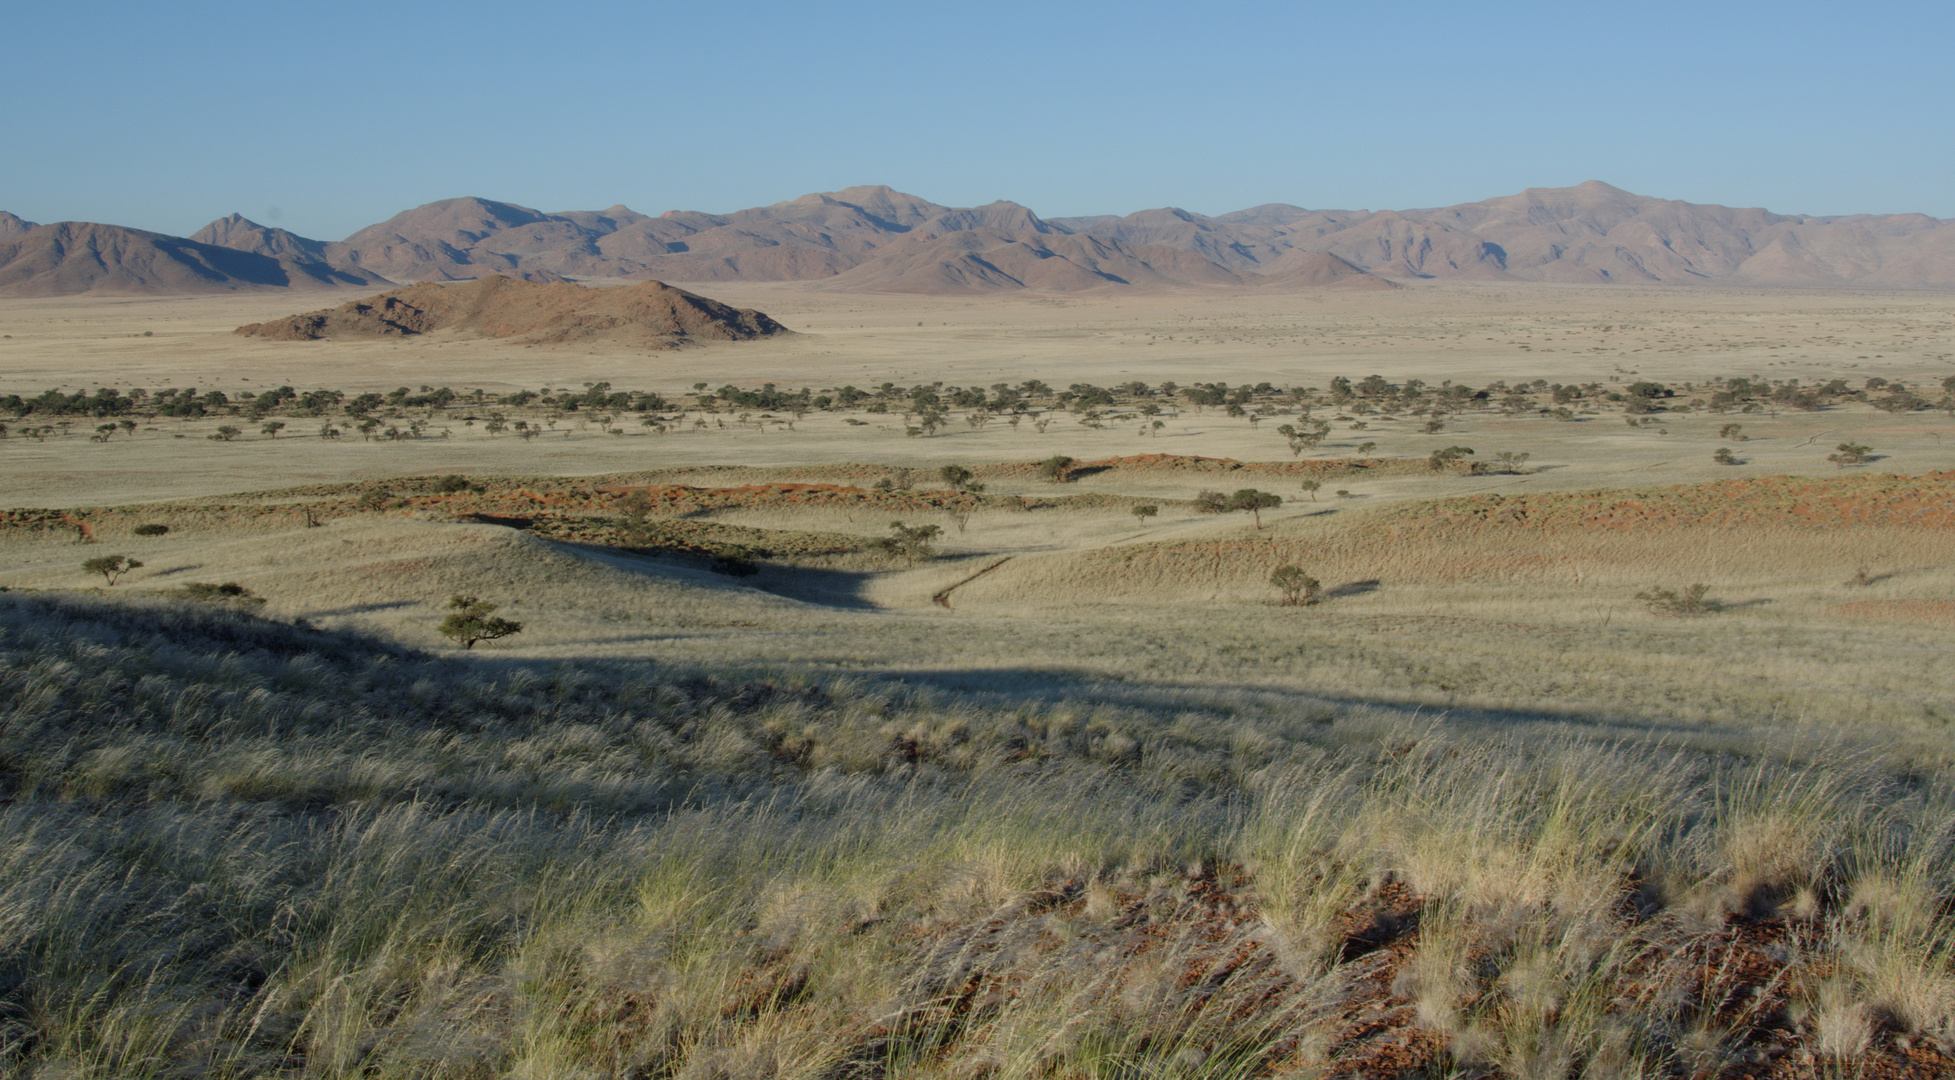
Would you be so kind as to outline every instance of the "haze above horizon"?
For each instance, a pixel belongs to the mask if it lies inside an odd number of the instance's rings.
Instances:
[[[18,43],[0,79],[10,101],[14,151],[0,175],[0,207],[36,221],[108,221],[181,236],[232,211],[312,237],[337,238],[417,204],[471,193],[553,211],[623,205],[651,214],[678,208],[721,212],[859,184],[885,184],[960,206],[1011,198],[1049,216],[1119,214],[1171,204],[1210,215],[1273,202],[1337,209],[1430,208],[1592,179],[1663,198],[1818,215],[1917,212],[1955,218],[1955,147],[1944,105],[1955,98],[1955,71],[1940,54],[1955,32],[1950,8],[1894,2],[1857,5],[1851,19],[1820,3],[1647,4],[1636,12],[1539,3],[1401,6],[1389,20],[1344,5],[1231,2],[1193,19],[1168,4],[992,4],[982,16],[879,2],[815,8],[752,0],[714,6],[585,4],[547,22],[515,4],[434,2],[410,8],[360,1],[299,9],[202,0],[163,8],[128,3],[23,9],[11,17]]]

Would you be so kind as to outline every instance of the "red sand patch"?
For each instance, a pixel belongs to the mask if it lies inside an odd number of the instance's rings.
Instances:
[[[1766,477],[1674,486],[1627,493],[1608,490],[1520,495],[1488,494],[1442,500],[1405,509],[1394,528],[1445,531],[1527,528],[1537,530],[1628,531],[1660,526],[1704,526],[1722,528],[1763,525],[1831,529],[1871,526],[1911,526],[1936,529],[1955,528],[1955,471],[1915,476],[1863,475],[1828,478]]]

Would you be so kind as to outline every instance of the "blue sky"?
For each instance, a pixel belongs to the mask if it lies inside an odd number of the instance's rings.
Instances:
[[[1648,195],[1815,214],[1916,211],[1955,218],[1955,4],[1863,3],[1301,3],[1003,2],[980,5],[782,2],[519,4],[142,2],[15,4],[0,81],[8,132],[0,144],[0,207],[36,221],[96,220],[182,234],[230,211],[330,240],[420,203],[469,193],[547,209],[731,210],[860,183],[883,183],[952,206],[1012,198],[1048,216],[1126,212],[1169,204],[1212,214],[1266,202],[1369,209],[1436,206],[1596,178]]]

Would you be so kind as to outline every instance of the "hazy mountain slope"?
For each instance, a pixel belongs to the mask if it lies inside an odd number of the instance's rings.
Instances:
[[[37,223],[27,221],[10,212],[0,211],[0,240],[5,240],[32,230],[38,227]]]
[[[297,276],[332,285],[365,286],[388,284],[388,280],[375,273],[333,267],[327,258],[327,243],[296,235],[286,230],[261,225],[235,213],[212,222],[187,239],[198,243],[266,256],[278,260]]]
[[[1066,292],[1126,286],[1161,287],[1188,284],[1239,285],[1241,278],[1195,254],[1157,245],[1133,246],[1100,237],[1021,232],[993,229],[971,229],[936,236],[920,233],[892,243],[878,258],[832,278],[825,284],[834,289],[926,293],[973,290],[1028,289]]]
[[[558,275],[563,264],[583,266],[597,253],[594,244],[599,229],[513,204],[467,197],[439,201],[411,209],[328,246],[327,253],[333,264],[370,270],[394,281],[409,281],[475,278],[491,274],[520,275],[541,269]],[[534,262],[547,265],[521,266],[525,256]]]
[[[1350,262],[1330,253],[1297,249],[1285,254],[1264,267],[1261,275],[1246,280],[1260,287],[1275,289],[1319,288],[1365,289],[1372,290],[1398,288],[1396,284],[1386,278],[1368,273]]]
[[[49,296],[93,292],[134,294],[223,292],[244,289],[305,287],[357,283],[364,279],[338,274],[322,263],[303,262],[117,226],[80,222],[64,222],[38,227],[0,242],[0,295]]]
[[[1521,193],[1443,208],[1378,212],[1312,211],[1278,203],[1210,218],[1179,211],[1151,211],[1122,218],[1062,219],[1060,224],[1125,241],[1147,240],[1203,254],[1224,265],[1246,254],[1263,270],[1272,264],[1268,249],[1329,252],[1376,274],[1404,277],[1689,284],[1723,282],[1772,285],[1863,284],[1896,287],[1945,287],[1955,282],[1955,228],[1922,214],[1823,218],[1780,215],[1758,209],[1696,204],[1632,194],[1597,180],[1571,187],[1527,189]]]
[[[465,280],[498,275],[534,281],[595,280],[712,282],[822,280],[836,288],[930,292],[1190,286],[1377,287],[1376,278],[1783,286],[1955,287],[1955,224],[1918,214],[1811,217],[1647,197],[1593,181],[1565,188],[1541,188],[1449,207],[1392,211],[1313,210],[1278,202],[1210,217],[1171,206],[1129,214],[1046,219],[1014,201],[952,208],[882,186],[853,187],[722,214],[681,210],[649,216],[624,207],[555,213],[474,197],[443,200],[408,210],[329,245],[231,216],[183,241],[130,230],[11,249],[0,288],[52,292],[105,288],[158,292],[297,285]],[[0,243],[20,241],[37,231],[11,214],[0,216]],[[271,259],[275,267],[228,263],[189,244]]]

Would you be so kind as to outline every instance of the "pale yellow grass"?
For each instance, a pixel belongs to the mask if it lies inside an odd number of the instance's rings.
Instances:
[[[185,536],[115,545],[146,564],[116,591],[167,590],[188,581],[237,581],[268,598],[268,613],[379,632],[420,648],[448,648],[434,630],[449,594],[467,592],[501,604],[526,632],[482,648],[499,657],[652,658],[690,664],[740,663],[783,672],[900,671],[932,682],[1003,692],[1067,685],[1111,696],[1237,686],[1291,696],[1442,710],[1466,723],[1572,724],[1613,733],[1744,741],[1767,731],[1810,730],[1939,746],[1955,713],[1955,679],[1941,663],[1947,632],[1936,624],[1856,618],[1837,609],[1851,600],[1955,595],[1955,577],[1941,536],[1890,530],[1850,536],[1760,530],[1744,548],[1675,529],[1676,534],[1478,541],[1395,552],[1369,542],[1362,524],[1252,531],[1239,519],[1182,522],[1232,546],[1213,567],[1149,566],[1147,540],[1098,549],[1019,553],[974,581],[957,583],[1000,560],[998,553],[953,553],[908,571],[766,569],[756,579],[730,579],[688,566],[558,545],[494,526],[376,518],[217,542]],[[107,547],[48,540],[0,545],[1,584],[69,589],[96,587],[78,564]],[[1678,588],[1702,579],[1728,610],[1688,620],[1648,613],[1633,593],[1657,585]],[[1298,561],[1323,581],[1331,596],[1316,608],[1280,608],[1263,578],[1279,561]],[[1111,513],[1070,515],[1084,534],[1128,527]],[[1849,584],[1864,553],[1877,552],[1871,586]],[[953,586],[948,610],[930,599]]]
[[[502,392],[596,382],[676,394],[696,383],[825,387],[944,381],[951,384],[1204,381],[1326,386],[1334,375],[1485,382],[1542,378],[1553,382],[1704,381],[1716,376],[1901,378],[1925,390],[1955,371],[1955,307],[1944,295],[1418,284],[1396,293],[1269,296],[1199,291],[1142,297],[982,299],[836,296],[789,285],[704,290],[773,312],[804,332],[781,340],[653,353],[433,337],[418,341],[281,343],[233,337],[230,328],[331,298],[270,298],[0,300],[0,392],[37,393],[50,387],[342,388],[350,392],[428,385]],[[130,440],[0,444],[0,505],[66,506],[253,490],[329,480],[457,471],[569,475],[705,464],[781,465],[858,459],[913,466],[1166,452],[1264,461],[1287,453],[1271,419],[1260,426],[1181,408],[1159,435],[1141,435],[1138,422],[1090,430],[1063,414],[1045,434],[996,422],[974,431],[957,418],[935,438],[905,439],[899,417],[812,415],[790,430],[738,428],[650,436],[627,416],[622,438],[575,425],[527,444],[511,436],[492,439],[444,415],[450,439],[378,444],[305,438],[319,423],[296,418],[276,440],[248,425],[241,443],[215,445],[202,437],[220,422],[159,421]],[[1377,441],[1377,454],[1421,457],[1440,444],[1528,452],[1548,470],[1519,483],[1562,487],[1824,469],[1831,445],[1848,439],[1875,445],[1884,471],[1920,472],[1955,464],[1955,424],[1935,412],[1892,418],[1858,406],[1816,414],[1674,417],[1632,433],[1612,414],[1571,424],[1466,413],[1441,436],[1418,435],[1414,421],[1370,419],[1366,432],[1338,423],[1322,455],[1350,456],[1361,441]],[[1748,464],[1724,469],[1710,463],[1720,425],[1739,420],[1754,439],[1737,447]],[[1172,484],[1144,480],[1135,490],[1165,496]]]

